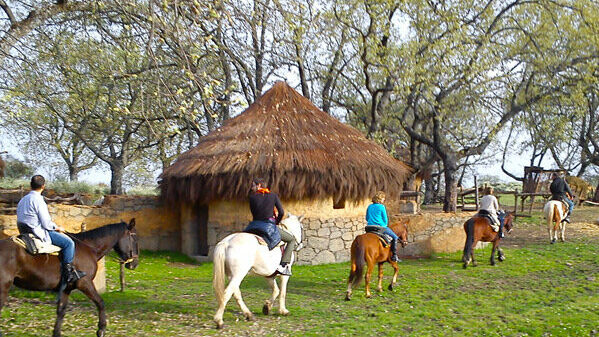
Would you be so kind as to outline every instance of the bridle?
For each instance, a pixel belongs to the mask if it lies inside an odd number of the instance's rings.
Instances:
[[[139,254],[134,252],[135,241],[134,239],[137,235],[137,234],[130,231],[129,230],[129,235],[128,237],[130,250],[129,251],[128,257],[129,258],[125,259],[120,256],[119,257],[118,262],[121,264],[125,264],[133,262],[135,259],[139,257]]]

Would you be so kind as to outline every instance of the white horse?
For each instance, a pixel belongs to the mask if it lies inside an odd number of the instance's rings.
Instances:
[[[285,306],[286,290],[289,276],[279,275],[281,279],[280,292],[277,284],[276,277],[272,276],[280,262],[282,255],[281,250],[277,247],[269,251],[267,246],[259,243],[257,236],[253,234],[240,232],[227,236],[216,245],[213,256],[214,265],[213,286],[218,304],[218,308],[213,319],[219,329],[223,327],[223,314],[227,303],[233,295],[247,320],[253,320],[253,315],[243,301],[239,287],[243,279],[249,272],[266,278],[272,289],[272,295],[265,303],[262,310],[265,315],[269,314],[274,302],[280,293],[279,308],[279,313],[286,316],[289,312]],[[301,218],[291,214],[281,222],[280,226],[292,233],[298,243],[297,251],[301,248],[302,232]],[[225,290],[225,275],[230,280]]]
[[[564,202],[555,200],[550,200],[545,204],[544,209],[544,215],[546,222],[549,234],[550,241],[552,244],[556,242],[557,239],[558,227],[560,231],[560,239],[563,243],[565,240],[564,234],[565,232],[566,222],[563,220],[567,217],[568,206]]]

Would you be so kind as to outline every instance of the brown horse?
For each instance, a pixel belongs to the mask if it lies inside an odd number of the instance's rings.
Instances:
[[[126,268],[133,269],[138,265],[138,243],[135,226],[135,218],[128,224],[124,222],[107,225],[88,231],[75,234],[68,234],[76,244],[74,263],[78,270],[84,271],[87,275],[65,289],[59,296],[57,304],[57,317],[52,335],[56,337],[61,335],[61,326],[66,311],[69,295],[74,289],[78,289],[94,302],[98,309],[99,319],[97,334],[98,337],[104,336],[106,325],[106,317],[104,304],[92,281],[96,274],[98,261],[112,249],[116,251]],[[7,299],[10,286],[14,283],[17,287],[29,290],[49,291],[58,291],[60,280],[60,262],[58,256],[43,254],[32,256],[10,239],[0,240],[0,310]]]
[[[355,238],[351,246],[351,267],[348,282],[348,287],[345,300],[350,300],[352,293],[352,287],[356,287],[359,283],[363,274],[364,264],[368,265],[365,277],[366,298],[371,297],[370,286],[371,275],[373,271],[375,262],[378,264],[378,291],[382,292],[382,283],[383,271],[382,267],[385,262],[389,262],[394,270],[393,280],[387,289],[392,290],[397,280],[398,272],[399,268],[397,262],[391,261],[392,254],[390,247],[384,247],[377,235],[373,233],[367,233],[359,235]],[[389,225],[389,227],[399,238],[398,240],[404,248],[407,243],[407,220]]]
[[[494,231],[486,217],[476,215],[464,223],[464,228],[467,237],[463,252],[463,268],[466,268],[471,261],[473,266],[476,266],[476,262],[474,258],[474,248],[479,241],[486,242],[492,242],[493,244],[492,252],[490,260],[491,265],[495,265],[495,253],[497,250],[499,262],[505,260],[505,256],[502,250],[498,247],[501,239],[498,232]],[[504,231],[508,233],[512,231],[514,215],[510,212],[505,216],[504,223]]]

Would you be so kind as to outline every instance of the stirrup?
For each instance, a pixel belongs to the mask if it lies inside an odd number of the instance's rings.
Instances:
[[[278,265],[276,269],[276,273],[287,276],[291,276],[292,275],[290,265],[288,264],[284,266],[280,265]]]

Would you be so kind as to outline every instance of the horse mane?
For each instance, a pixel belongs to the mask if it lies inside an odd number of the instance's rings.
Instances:
[[[87,231],[72,234],[77,238],[81,240],[92,240],[105,237],[107,236],[111,236],[120,232],[124,231],[128,223],[122,222],[111,224],[106,225]]]

